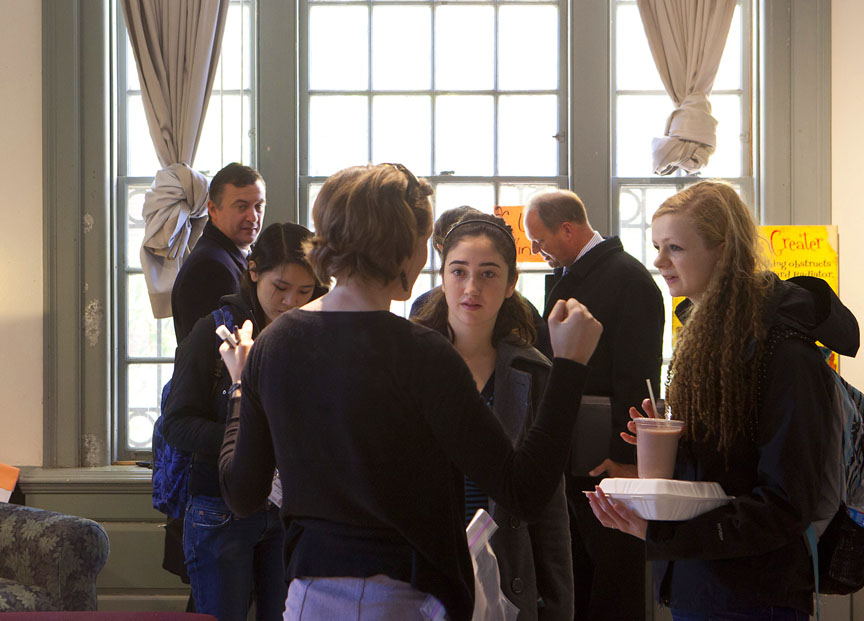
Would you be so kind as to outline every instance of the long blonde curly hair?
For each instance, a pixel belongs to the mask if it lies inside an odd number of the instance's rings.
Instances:
[[[766,334],[765,308],[772,290],[772,276],[767,272],[763,238],[759,237],[752,214],[732,187],[722,182],[703,181],[689,187],[665,201],[655,213],[651,222],[664,215],[681,214],[690,219],[708,248],[723,246],[706,291],[692,308],[684,327],[679,333],[668,374],[667,399],[675,418],[685,421],[690,439],[715,443],[719,451],[728,457],[730,448],[736,440],[755,437],[755,408],[758,397],[758,361]]]

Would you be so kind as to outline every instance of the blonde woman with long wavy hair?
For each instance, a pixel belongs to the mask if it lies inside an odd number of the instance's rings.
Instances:
[[[670,608],[676,621],[727,619],[807,619],[812,609],[813,571],[803,533],[819,517],[820,484],[832,404],[832,381],[815,339],[845,356],[858,352],[858,324],[824,281],[806,276],[782,281],[766,269],[763,240],[759,238],[751,212],[730,185],[707,180],[689,187],[664,202],[652,218],[652,239],[658,254],[654,263],[673,296],[687,297],[675,310],[683,323],[668,372],[667,402],[675,419],[685,420],[685,433],[679,447],[675,479],[719,482],[733,501],[685,522],[644,521],[621,505],[613,505],[599,488],[590,504],[600,522],[646,540],[646,556],[654,562],[655,596]],[[647,400],[641,406],[651,416],[656,416]],[[635,444],[635,437],[623,433],[624,439]],[[641,415],[634,407],[630,414],[635,418]]]

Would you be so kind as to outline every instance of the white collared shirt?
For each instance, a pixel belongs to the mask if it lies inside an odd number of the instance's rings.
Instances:
[[[592,249],[604,241],[604,239],[598,231],[594,230],[594,233],[592,237],[586,244],[579,253],[573,263],[577,262],[581,258]]]

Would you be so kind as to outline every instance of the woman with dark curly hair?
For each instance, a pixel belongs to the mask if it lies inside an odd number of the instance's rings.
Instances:
[[[600,522],[646,540],[647,557],[654,561],[655,592],[660,602],[671,607],[675,620],[714,619],[807,619],[812,608],[813,570],[804,536],[809,524],[834,514],[836,505],[821,516],[820,492],[833,408],[833,379],[813,341],[817,339],[843,355],[855,355],[859,339],[857,321],[821,279],[804,277],[781,281],[766,269],[753,217],[732,187],[708,180],[691,186],[664,202],[652,218],[652,237],[658,252],[655,264],[673,296],[687,297],[675,311],[685,324],[679,334],[668,376],[667,402],[675,419],[685,420],[686,430],[679,448],[675,479],[719,482],[728,495],[736,497],[728,504],[683,522],[644,521],[619,504],[613,506],[599,489],[589,502]],[[641,405],[650,415],[655,415],[647,401]],[[634,437],[622,434],[632,444]]]
[[[536,517],[560,485],[586,369],[602,328],[576,300],[561,301],[550,317],[552,341],[557,354],[535,422],[516,448],[478,393],[471,372],[449,342],[439,334],[388,312],[392,300],[407,300],[426,259],[432,220],[429,184],[398,164],[348,168],[328,178],[312,207],[315,233],[307,256],[322,281],[336,280],[328,295],[278,318],[256,341],[242,375],[242,400],[229,421],[220,462],[221,487],[230,508],[242,515],[257,507],[268,494],[273,467],[278,465],[283,493],[287,595],[285,619],[404,620],[443,617],[466,621],[472,617],[474,577],[465,534],[464,474],[520,519]],[[240,348],[222,350],[234,378],[239,376],[250,342],[248,329],[243,328]]]

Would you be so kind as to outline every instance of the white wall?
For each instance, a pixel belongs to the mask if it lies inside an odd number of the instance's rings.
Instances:
[[[42,329],[43,307],[42,158],[41,45],[41,3],[33,0],[0,0],[0,157],[4,189],[0,198],[0,221],[5,229],[0,248],[0,322],[4,341],[0,349],[0,375],[4,388],[3,404],[0,408],[0,462],[16,465],[41,465],[43,416]]]
[[[864,166],[864,120],[861,115],[864,110],[864,65],[860,62],[864,55],[864,39],[861,35],[861,29],[864,24],[864,3],[859,0],[832,0],[832,108],[832,222],[838,226],[840,238],[840,291],[842,299],[851,308],[864,328],[864,251],[864,190],[862,170]],[[864,351],[855,359],[841,359],[841,373],[855,385],[864,387]]]

